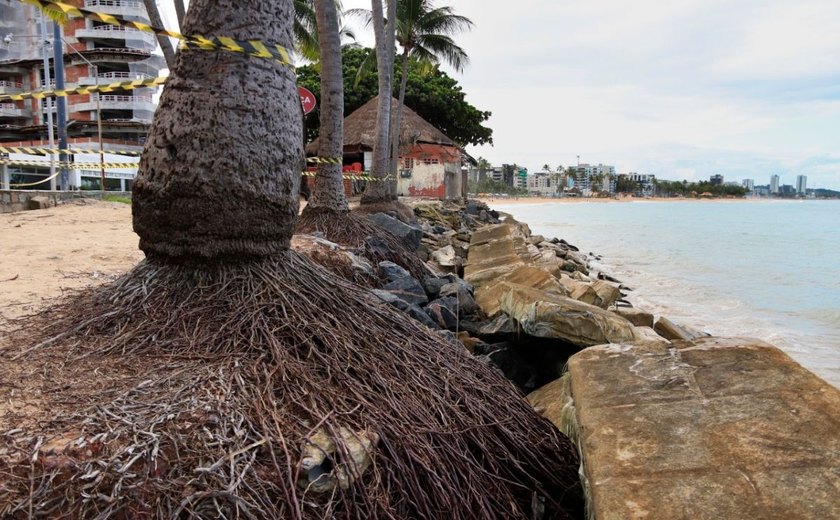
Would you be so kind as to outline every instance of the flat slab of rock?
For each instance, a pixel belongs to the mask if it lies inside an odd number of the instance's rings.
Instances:
[[[809,372],[772,345],[749,339],[702,338],[691,342],[677,342],[671,347],[651,343],[595,346],[569,358],[569,382],[560,379],[530,394],[529,401],[560,427],[573,426],[583,454],[594,516],[600,520],[638,519],[719,519],[723,518],[802,519],[840,518],[840,391]],[[569,421],[570,408],[565,385],[573,398],[575,421]]]
[[[537,337],[550,338],[557,338],[582,347],[607,343],[632,342],[636,337],[631,323],[612,312],[566,297],[504,281],[500,285],[500,307],[502,311],[516,321],[526,334]]]
[[[654,319],[653,314],[636,308],[617,308],[612,311],[628,320],[635,325],[639,327],[649,327],[652,329],[654,325]]]
[[[499,276],[496,281],[487,284],[475,291],[475,299],[482,311],[490,318],[494,318],[501,312],[500,301],[504,287],[499,285],[500,282],[508,282],[545,291],[562,296],[567,296],[566,290],[560,283],[559,279],[542,268],[530,266],[520,266],[505,274]]]
[[[487,283],[504,274],[518,267],[526,265],[526,261],[517,254],[513,238],[507,237],[477,246],[471,244],[467,261],[464,268],[464,279],[477,287]]]
[[[664,317],[660,317],[656,322],[653,328],[659,335],[668,340],[683,340],[688,341],[710,336],[707,334],[684,325],[679,325]]]

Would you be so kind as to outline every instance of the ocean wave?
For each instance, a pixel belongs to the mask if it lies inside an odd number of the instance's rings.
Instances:
[[[833,327],[840,328],[840,309],[817,309],[803,312],[802,316],[819,323]]]

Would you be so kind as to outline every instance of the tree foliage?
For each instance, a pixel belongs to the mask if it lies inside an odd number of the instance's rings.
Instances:
[[[707,181],[703,181],[696,183],[689,183],[685,181],[656,180],[656,187],[657,193],[662,196],[672,196],[676,195],[689,196],[701,195],[708,192],[714,196],[723,196],[742,197],[746,195],[747,191],[745,187],[730,185],[714,185]]]
[[[405,104],[446,135],[461,145],[473,145],[492,144],[492,129],[483,125],[492,113],[488,111],[481,111],[466,101],[466,95],[457,81],[442,71],[436,70],[431,74],[424,75],[421,64],[410,60]],[[345,117],[377,95],[377,75],[373,73],[360,77],[357,84],[357,73],[370,50],[357,47],[343,48],[343,62],[345,97],[344,113]],[[309,89],[320,99],[320,76],[315,67],[308,65],[297,69],[298,75],[298,84]],[[318,109],[306,116],[306,138],[308,142],[318,136]],[[399,70],[395,71],[399,78]]]

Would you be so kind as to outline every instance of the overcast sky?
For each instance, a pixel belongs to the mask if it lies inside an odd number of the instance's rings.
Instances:
[[[516,163],[537,171],[545,164],[567,166],[577,161],[615,165],[618,171],[655,174],[658,178],[700,180],[719,173],[729,182],[753,177],[757,184],[767,184],[771,174],[779,174],[783,184],[795,184],[796,174],[808,175],[808,186],[840,189],[840,5],[837,0],[597,0],[586,1],[532,0],[505,2],[498,0],[438,0],[435,5],[450,5],[476,23],[472,31],[456,38],[472,59],[464,75],[451,73],[463,86],[469,102],[494,114],[487,123],[494,131],[494,146],[467,148],[474,157],[483,156],[494,164]],[[370,0],[344,0],[345,8],[370,7]],[[371,41],[365,29],[357,29],[364,43]]]

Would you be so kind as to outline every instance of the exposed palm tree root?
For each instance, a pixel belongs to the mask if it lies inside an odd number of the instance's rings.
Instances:
[[[296,233],[311,233],[317,231],[323,233],[328,240],[360,251],[364,250],[364,255],[376,264],[382,261],[391,261],[406,269],[416,278],[422,280],[430,276],[430,271],[416,253],[408,248],[403,240],[372,222],[366,215],[350,211],[339,212],[323,208],[314,208],[307,206],[300,215],[297,222]],[[373,247],[366,238],[374,237],[381,242],[380,247]]]
[[[416,222],[416,216],[411,208],[398,200],[388,202],[382,202],[361,204],[352,211],[368,215],[381,212],[386,213],[395,212],[398,219],[405,223],[409,223]]]
[[[365,291],[323,270],[295,252],[272,260],[200,269],[144,262],[113,284],[84,292],[28,320],[26,330],[13,334],[13,346],[0,351],[0,377],[17,364],[52,356],[55,364],[34,375],[44,405],[39,420],[0,435],[0,518],[85,518],[442,518],[455,519],[532,518],[545,504],[546,518],[567,518],[576,482],[577,462],[570,442],[533,411],[514,387],[493,369],[388,308],[375,304]],[[135,365],[134,378],[121,368],[103,391],[90,392],[91,381],[110,380],[112,366]],[[24,347],[23,335],[38,345]]]

